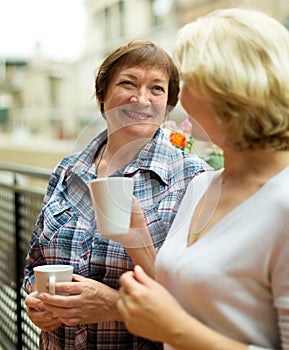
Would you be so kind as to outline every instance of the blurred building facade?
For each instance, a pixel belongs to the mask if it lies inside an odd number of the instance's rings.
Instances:
[[[0,57],[0,134],[14,134],[29,137],[41,137],[49,139],[58,139],[75,140],[81,131],[90,121],[95,120],[100,130],[104,125],[103,120],[100,116],[94,94],[94,74],[104,56],[112,49],[121,43],[137,38],[142,38],[157,41],[168,53],[172,51],[178,29],[184,24],[215,9],[239,6],[259,9],[271,15],[289,27],[289,0],[138,0],[83,0],[86,9],[87,21],[85,50],[79,60],[73,62],[53,62],[42,56],[40,45],[36,46],[34,56],[28,60],[18,58]]]

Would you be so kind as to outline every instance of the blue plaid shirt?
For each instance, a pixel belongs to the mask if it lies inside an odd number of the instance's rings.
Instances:
[[[118,243],[101,237],[97,230],[94,212],[87,184],[91,180],[97,177],[94,161],[96,153],[108,136],[105,130],[89,144],[83,151],[69,156],[62,160],[55,169],[50,179],[43,203],[32,237],[25,270],[24,289],[29,293],[34,282],[33,267],[38,265],[49,264],[71,264],[74,268],[74,273],[99,281],[115,289],[119,289],[119,278],[122,273],[133,268],[133,264],[125,249]],[[134,194],[138,199],[144,211],[147,224],[152,235],[157,251],[162,244],[175,216],[188,184],[194,175],[205,170],[208,166],[195,155],[187,155],[173,147],[165,137],[160,128],[153,139],[145,145],[134,160],[123,168],[116,172],[111,176],[125,176],[134,178]],[[76,327],[62,326],[51,332],[42,332],[40,338],[41,349],[62,350],[78,349],[121,350],[141,349],[143,345],[147,349],[157,349],[159,345],[129,334],[122,322],[104,322],[96,324],[80,325]]]

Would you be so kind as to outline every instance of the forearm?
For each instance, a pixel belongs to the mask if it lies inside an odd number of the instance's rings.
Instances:
[[[140,265],[150,276],[154,278],[154,264],[156,255],[156,251],[150,231],[146,225],[144,220],[140,220],[138,223],[134,222],[135,227],[131,227],[128,235],[122,237],[120,243],[122,243],[124,247],[130,256],[133,261],[134,265]]]
[[[154,264],[156,255],[156,251],[154,246],[152,243],[151,245],[143,247],[137,248],[126,248],[127,251],[131,257],[133,261],[134,265],[140,265],[150,277],[154,278],[155,272]]]
[[[248,345],[237,341],[223,335],[213,330],[197,320],[186,313],[185,313],[174,320],[174,326],[171,330],[171,332],[167,334],[167,338],[165,342],[180,350],[191,350],[192,348],[195,350],[248,350]]]

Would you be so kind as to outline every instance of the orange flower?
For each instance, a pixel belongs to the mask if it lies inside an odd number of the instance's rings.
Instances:
[[[182,133],[174,131],[175,132],[171,132],[170,137],[170,141],[174,147],[175,146],[178,147],[182,149],[186,144],[186,137]]]

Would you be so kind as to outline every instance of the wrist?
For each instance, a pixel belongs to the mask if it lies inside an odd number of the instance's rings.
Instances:
[[[117,308],[117,302],[119,298],[119,294],[118,290],[112,289],[111,290],[111,294],[109,298],[109,302],[106,304],[107,308],[106,314],[107,318],[107,319],[103,321],[113,322],[114,321],[123,322],[123,319],[119,312]]]
[[[125,249],[136,249],[149,247],[154,246],[152,238],[150,233],[147,227],[145,226],[146,227],[130,228],[129,233],[128,235],[124,235],[122,238],[122,244]]]

